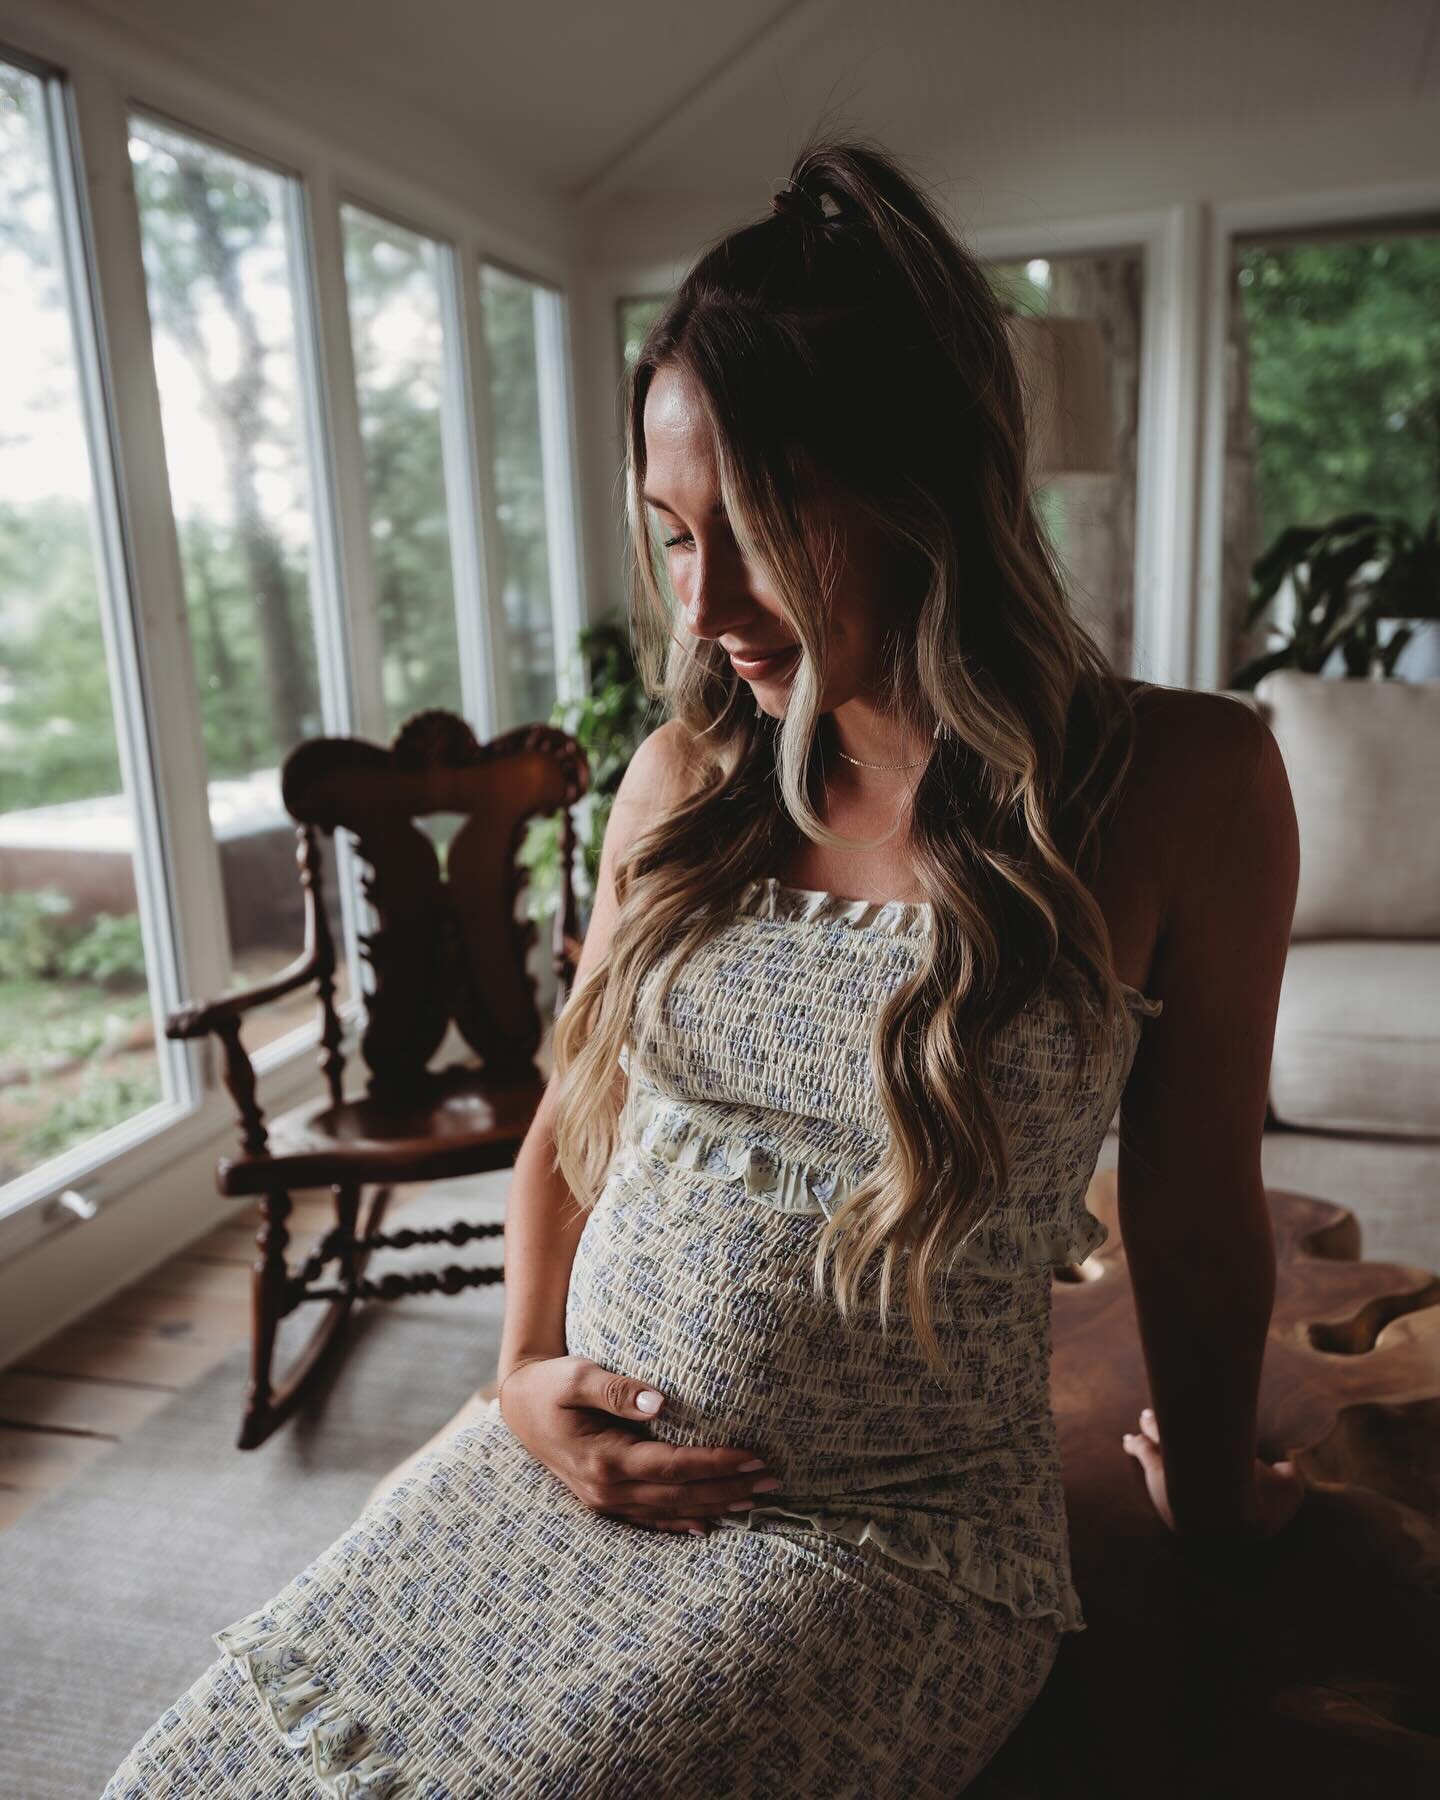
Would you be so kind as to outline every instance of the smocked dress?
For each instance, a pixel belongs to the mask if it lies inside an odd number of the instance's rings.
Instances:
[[[643,1059],[627,1045],[628,1085],[616,1155],[576,1250],[565,1313],[568,1350],[659,1388],[667,1402],[649,1429],[666,1442],[753,1448],[783,1485],[702,1535],[655,1531],[590,1509],[515,1439],[495,1405],[423,1460],[266,1605],[215,1635],[221,1654],[136,1744],[101,1799],[244,1796],[244,1800],[470,1800],[474,1797],[782,1796],[826,1800],[955,1795],[987,1764],[1041,1692],[1064,1634],[1086,1626],[1074,1586],[1049,1384],[1052,1270],[1084,1260],[1107,1236],[1083,1201],[1153,1001],[1130,987],[1116,1040],[1072,1095],[1078,1040],[1061,1002],[1048,988],[1004,1027],[992,1046],[992,1087],[1012,1142],[1012,1182],[941,1285],[934,1321],[954,1379],[931,1376],[900,1304],[883,1341],[873,1307],[848,1327],[810,1290],[814,1237],[823,1217],[879,1158],[888,1128],[873,1085],[867,1041],[878,1005],[911,971],[932,921],[926,903],[856,901],[763,878],[749,883],[718,933],[685,963]]]

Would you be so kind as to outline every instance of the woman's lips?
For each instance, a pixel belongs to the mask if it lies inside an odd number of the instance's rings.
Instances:
[[[758,680],[768,678],[779,672],[784,665],[798,653],[798,646],[788,646],[763,658],[753,659],[742,658],[732,653],[730,659],[733,669],[745,680]]]

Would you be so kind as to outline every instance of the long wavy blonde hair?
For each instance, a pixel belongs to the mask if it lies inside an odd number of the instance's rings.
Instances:
[[[622,1044],[650,1042],[678,969],[725,921],[746,881],[773,873],[801,833],[820,845],[862,847],[830,830],[815,811],[834,545],[819,508],[806,506],[817,480],[888,535],[902,579],[886,602],[885,710],[924,734],[942,725],[913,797],[908,851],[933,917],[916,970],[883,1004],[870,1039],[874,1081],[891,1132],[882,1159],[818,1232],[813,1283],[851,1321],[876,1257],[882,1330],[898,1275],[928,1365],[941,1369],[931,1290],[1006,1188],[1011,1154],[987,1081],[990,1041],[1046,984],[1063,995],[1079,1047],[1077,1086],[1127,1003],[1111,964],[1106,923],[1082,877],[1135,746],[1131,699],[1100,648],[1074,616],[1027,485],[1024,396],[1001,310],[984,274],[893,156],[867,143],[817,141],[797,156],[790,182],[824,206],[825,220],[777,210],[708,248],[651,327],[627,382],[630,624],[646,686],[685,727],[693,775],[686,797],[633,841],[614,869],[618,911],[608,951],[560,1014],[554,1035],[554,1162],[582,1209],[596,1202],[618,1141],[617,1066]],[[763,713],[717,643],[676,635],[675,604],[646,512],[644,403],[661,368],[685,375],[706,408],[723,504],[742,554],[764,573],[801,655],[782,721]]]

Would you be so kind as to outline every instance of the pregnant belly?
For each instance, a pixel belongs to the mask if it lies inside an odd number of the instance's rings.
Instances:
[[[805,1395],[806,1436],[814,1429],[816,1405],[837,1375],[833,1349],[817,1363],[813,1354],[824,1328],[822,1311],[804,1290],[818,1220],[761,1207],[737,1185],[638,1154],[632,1159],[622,1153],[584,1228],[573,1265],[566,1308],[567,1348],[611,1370],[643,1380],[665,1394],[666,1406],[654,1425],[655,1435],[672,1442],[749,1446],[762,1428],[768,1440],[784,1427],[796,1395]]]
[[[812,1294],[812,1261],[821,1219],[780,1212],[755,1201],[736,1183],[623,1152],[582,1233],[572,1270],[566,1313],[567,1348],[609,1370],[642,1380],[665,1395],[665,1407],[649,1429],[661,1441],[752,1449],[782,1478],[785,1493],[958,1507],[975,1486],[1010,1472],[1018,1421],[1004,1399],[1034,1393],[1009,1360],[1002,1393],[995,1387],[996,1351],[1020,1336],[1036,1341],[1035,1319],[1016,1317],[1017,1283],[988,1283],[973,1312],[956,1313],[942,1336],[956,1376],[942,1383],[928,1372],[905,1313],[893,1300],[889,1338],[882,1340],[867,1272],[860,1317],[846,1325],[829,1297]]]

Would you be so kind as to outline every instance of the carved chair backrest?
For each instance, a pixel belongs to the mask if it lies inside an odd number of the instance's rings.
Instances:
[[[448,712],[428,710],[408,720],[390,748],[353,738],[315,738],[295,748],[282,768],[282,794],[287,810],[303,831],[346,829],[366,867],[362,885],[379,923],[361,942],[374,976],[361,1052],[372,1074],[371,1089],[402,1091],[420,1080],[453,1020],[462,1037],[490,1071],[518,1070],[535,1056],[543,1031],[526,960],[535,925],[514,915],[528,871],[515,859],[529,818],[563,810],[560,904],[556,923],[557,973],[567,984],[574,970],[561,967],[561,946],[577,938],[571,871],[574,842],[571,806],[588,788],[589,770],[582,749],[568,733],[542,723],[522,726],[481,745],[464,720]],[[434,813],[464,816],[448,845],[444,865],[421,821]],[[323,940],[328,933],[320,894],[308,893],[310,926]]]

